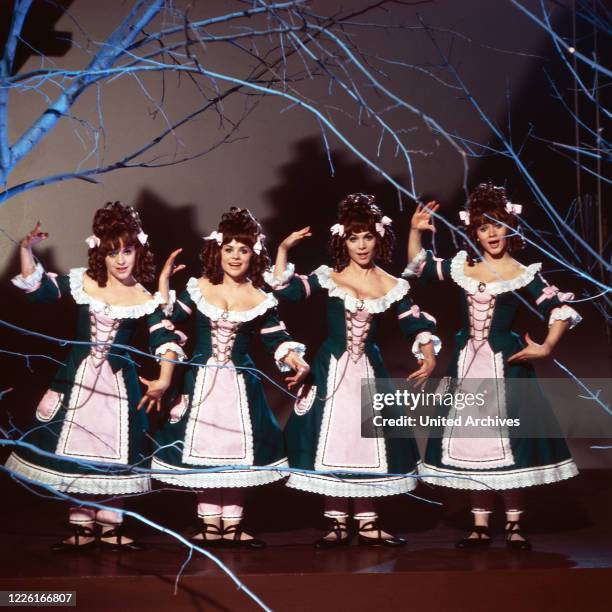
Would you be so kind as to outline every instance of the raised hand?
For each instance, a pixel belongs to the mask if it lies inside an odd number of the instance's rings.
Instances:
[[[165,391],[169,388],[169,383],[161,380],[149,380],[142,377],[139,377],[140,382],[146,386],[147,390],[140,401],[137,406],[137,410],[139,410],[147,403],[146,412],[147,414],[155,407],[158,413],[161,409],[161,400]]]
[[[524,337],[527,346],[525,348],[509,357],[507,361],[510,362],[524,362],[529,360],[545,358],[551,354],[551,348],[547,343],[541,344],[534,343],[527,332]]]
[[[288,250],[292,248],[302,240],[305,238],[312,236],[312,232],[310,230],[310,225],[303,228],[292,233],[283,240],[279,246],[280,249]]]
[[[169,294],[169,290],[170,278],[176,273],[186,268],[186,266],[182,264],[178,265],[175,264],[176,257],[184,250],[180,248],[171,253],[167,259],[160,273],[158,281],[158,289],[160,293],[164,298],[167,303],[170,299]]]
[[[37,244],[48,238],[49,233],[41,231],[41,224],[39,220],[35,226],[20,242],[20,246],[26,249],[30,249]]]
[[[411,229],[421,231],[429,231],[436,232],[432,222],[432,213],[435,213],[439,209],[440,205],[435,201],[431,201],[424,205],[418,204],[416,210],[411,219]]]

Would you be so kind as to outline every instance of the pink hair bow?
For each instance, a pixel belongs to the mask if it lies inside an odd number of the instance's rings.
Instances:
[[[380,222],[376,223],[375,226],[377,233],[382,237],[384,236],[385,232],[385,226],[391,225],[392,221],[388,216],[383,216]]]
[[[215,240],[220,247],[223,241],[223,235],[222,233],[215,230],[215,231],[211,232],[208,236],[203,236],[204,241],[205,240]]]
[[[332,235],[344,236],[345,230],[344,225],[337,223],[330,228],[330,230]]]
[[[510,202],[508,202],[505,207],[506,212],[507,212],[511,214],[520,215],[522,212],[522,205],[518,204],[514,204]]]
[[[461,210],[463,211],[459,211],[459,216],[461,221],[467,226],[471,223],[470,222],[469,212],[467,211]]]
[[[87,244],[90,249],[92,249],[100,246],[101,242],[100,238],[98,237],[94,234],[92,234],[85,239],[85,243]]]
[[[258,255],[260,255],[263,247],[263,241],[265,240],[266,236],[262,234],[259,234],[255,243],[253,247],[253,251]]]

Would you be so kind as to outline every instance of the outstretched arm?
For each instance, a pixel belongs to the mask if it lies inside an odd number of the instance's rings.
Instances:
[[[312,236],[309,225],[295,232],[293,232],[286,238],[282,241],[278,248],[274,268],[274,277],[278,279],[282,278],[287,267],[288,255],[288,251],[305,238]]]
[[[432,222],[432,214],[438,210],[440,205],[434,201],[430,201],[425,206],[418,204],[415,212],[412,217],[408,243],[408,262],[413,261],[422,250],[422,231],[428,231],[436,232]]]
[[[529,360],[545,358],[550,355],[557,344],[569,327],[569,321],[565,320],[557,320],[550,326],[549,331],[543,344],[538,344],[531,339],[527,332],[524,337],[527,346],[523,349],[508,358],[508,362],[524,362]]]
[[[19,250],[20,252],[21,276],[25,278],[30,276],[35,272],[36,264],[32,251],[33,246],[48,238],[48,233],[41,231],[41,225],[38,221],[36,225],[21,241]]]
[[[528,360],[545,358],[549,356],[566,331],[580,322],[582,318],[578,312],[565,302],[573,300],[574,296],[570,293],[561,293],[558,288],[548,283],[540,273],[525,288],[535,302],[536,307],[543,317],[548,317],[549,330],[543,344],[538,344],[531,339],[528,333],[525,334],[526,347],[508,358],[508,362],[523,362]]]

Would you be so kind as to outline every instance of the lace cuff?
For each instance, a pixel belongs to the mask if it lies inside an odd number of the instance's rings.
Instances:
[[[155,292],[154,297],[159,303],[165,316],[170,316],[173,314],[174,306],[176,302],[176,294],[175,290],[169,290],[169,301],[167,304],[159,291]]]
[[[416,337],[412,347],[412,352],[416,359],[420,360],[424,359],[424,355],[420,349],[421,345],[433,342],[434,354],[438,355],[442,345],[442,343],[439,337],[427,331],[419,332]]]
[[[554,308],[551,312],[548,323],[549,327],[557,320],[564,321],[569,320],[569,329],[571,329],[583,320],[582,319],[581,315],[571,307],[566,305]]]
[[[184,351],[181,346],[174,342],[166,342],[155,349],[155,355],[159,357],[163,356],[168,350],[174,351],[177,355],[177,360],[182,361],[186,360],[186,355]]]
[[[268,270],[263,273],[264,280],[273,290],[282,289],[288,285],[295,273],[295,266],[291,263],[287,263],[284,273],[279,277],[275,276],[275,267],[273,266]]]
[[[420,274],[420,267],[426,260],[427,255],[426,251],[423,247],[420,252],[409,262],[404,270],[401,275],[402,277],[419,276]]]
[[[37,263],[33,273],[26,277],[25,277],[20,274],[12,278],[11,281],[16,287],[29,293],[33,292],[39,287],[45,271],[41,264]]]
[[[306,351],[305,345],[301,343],[293,341],[285,341],[278,346],[274,354],[274,359],[278,368],[279,368],[280,372],[290,372],[292,368],[282,361],[290,351],[294,351],[303,357]]]

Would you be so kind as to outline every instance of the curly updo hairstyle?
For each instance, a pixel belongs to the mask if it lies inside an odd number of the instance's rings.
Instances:
[[[348,195],[339,203],[338,212],[338,223],[345,227],[343,236],[336,234],[332,235],[329,245],[334,271],[339,272],[349,265],[350,259],[346,243],[352,234],[370,231],[376,238],[376,248],[375,257],[386,264],[391,263],[393,247],[395,242],[395,236],[389,224],[384,227],[384,236],[379,235],[375,225],[383,220],[383,213],[375,203],[375,196],[358,193]]]
[[[108,276],[105,261],[106,256],[119,248],[132,247],[136,249],[136,261],[132,275],[137,282],[146,283],[153,281],[155,276],[155,268],[153,255],[149,248],[148,241],[144,246],[140,243],[137,237],[141,230],[141,224],[137,212],[131,207],[124,206],[119,202],[108,202],[104,207],[96,211],[93,223],[93,233],[100,241],[100,245],[89,249],[87,275],[98,283],[99,287],[106,287]]]
[[[231,207],[229,211],[223,214],[217,230],[224,236],[220,245],[212,238],[205,241],[200,253],[200,258],[203,264],[203,275],[213,284],[220,284],[223,279],[223,271],[221,265],[221,248],[234,240],[247,246],[252,250],[260,235],[262,248],[259,254],[253,251],[248,272],[248,276],[255,287],[262,288],[266,285],[262,274],[270,267],[271,261],[266,248],[263,242],[264,238],[260,224],[246,208]]]
[[[519,220],[516,214],[506,211],[506,206],[509,202],[505,188],[496,186],[491,182],[479,184],[470,194],[468,199],[467,208],[469,215],[469,225],[465,228],[465,232],[469,238],[475,245],[479,245],[477,231],[480,226],[498,221],[507,227],[506,248],[508,253],[516,252],[524,247],[524,241],[519,231]],[[464,245],[468,253],[468,265],[473,266],[476,260],[482,258],[482,251],[477,251],[465,240]]]

